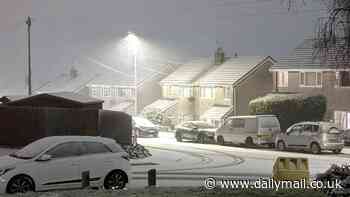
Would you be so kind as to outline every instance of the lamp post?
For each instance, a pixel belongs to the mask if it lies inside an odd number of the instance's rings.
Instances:
[[[133,58],[134,77],[134,92],[135,90],[134,97],[135,95],[134,104],[134,115],[136,116],[138,112],[138,100],[137,75],[137,58],[139,47],[139,40],[137,36],[133,33],[132,32],[128,32],[128,34],[126,38],[127,44],[130,52],[132,52]]]

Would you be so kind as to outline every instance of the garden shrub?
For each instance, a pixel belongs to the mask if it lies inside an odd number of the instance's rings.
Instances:
[[[277,116],[280,122],[282,131],[284,131],[293,124],[304,121],[319,121],[323,120],[324,115],[326,111],[326,107],[327,101],[325,96],[321,95],[312,96],[308,96],[300,94],[270,94],[255,99],[249,102],[249,108],[250,114],[254,115],[259,114],[273,114]]]

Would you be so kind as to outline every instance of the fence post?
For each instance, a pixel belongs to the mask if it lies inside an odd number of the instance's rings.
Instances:
[[[150,169],[148,172],[148,186],[156,186],[156,169]]]

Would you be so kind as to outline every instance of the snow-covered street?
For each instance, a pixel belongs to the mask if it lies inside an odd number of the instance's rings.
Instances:
[[[213,144],[201,144],[189,142],[176,142],[173,133],[161,132],[159,138],[139,138],[138,142],[150,150],[153,156],[143,159],[132,160],[133,176],[132,181],[129,187],[136,188],[147,186],[147,170],[152,169],[157,169],[157,185],[167,187],[202,186],[206,177],[241,179],[254,179],[268,177],[272,176],[272,170],[274,161],[278,156],[297,157],[309,158],[309,163],[311,175],[322,172],[329,168],[332,163],[343,164],[348,163],[350,156],[350,148],[345,148],[341,154],[335,155],[331,153],[325,153],[318,155],[313,155],[308,153],[292,152],[281,152],[269,149],[259,149],[225,146],[221,146]],[[14,149],[4,148],[0,148],[0,156],[8,154],[16,150]]]
[[[313,177],[316,174],[324,171],[329,168],[332,163],[343,164],[347,163],[350,157],[350,150],[347,148],[344,149],[342,154],[335,155],[331,153],[323,153],[319,155],[313,155],[308,153],[292,152],[281,152],[269,149],[257,149],[236,147],[213,145],[215,144],[200,144],[189,142],[176,142],[173,133],[160,133],[160,138],[139,138],[137,142],[149,148],[153,156],[145,159],[137,160],[132,161],[133,165],[133,181],[131,187],[142,187],[147,185],[147,170],[152,168],[157,169],[157,185],[162,186],[198,186],[202,185],[205,178],[210,177],[222,177],[238,179],[254,179],[262,177],[270,177],[272,173],[273,164],[276,158],[280,156],[309,158],[310,172]]]

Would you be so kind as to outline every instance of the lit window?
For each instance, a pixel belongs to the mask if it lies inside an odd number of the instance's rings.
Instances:
[[[300,86],[307,87],[321,87],[322,85],[322,72],[300,72]]]
[[[184,87],[183,91],[184,95],[184,97],[192,97],[193,95],[193,91],[192,87]]]
[[[277,72],[277,83],[278,87],[288,87],[288,71],[279,71],[281,72]]]
[[[342,129],[350,129],[350,112],[342,111],[335,111],[334,114],[334,120],[337,125]]]
[[[202,98],[214,98],[214,88],[206,87],[202,87],[200,90],[200,94]]]
[[[99,96],[98,93],[98,88],[96,87],[91,87],[91,96],[95,96],[95,97]]]
[[[350,71],[339,71],[341,72],[337,72],[337,76],[339,87],[350,87]]]
[[[110,88],[106,87],[104,87],[103,92],[103,96],[106,97],[110,96]]]
[[[224,90],[224,98],[227,99],[232,99],[233,95],[233,92],[231,87],[225,87]]]

